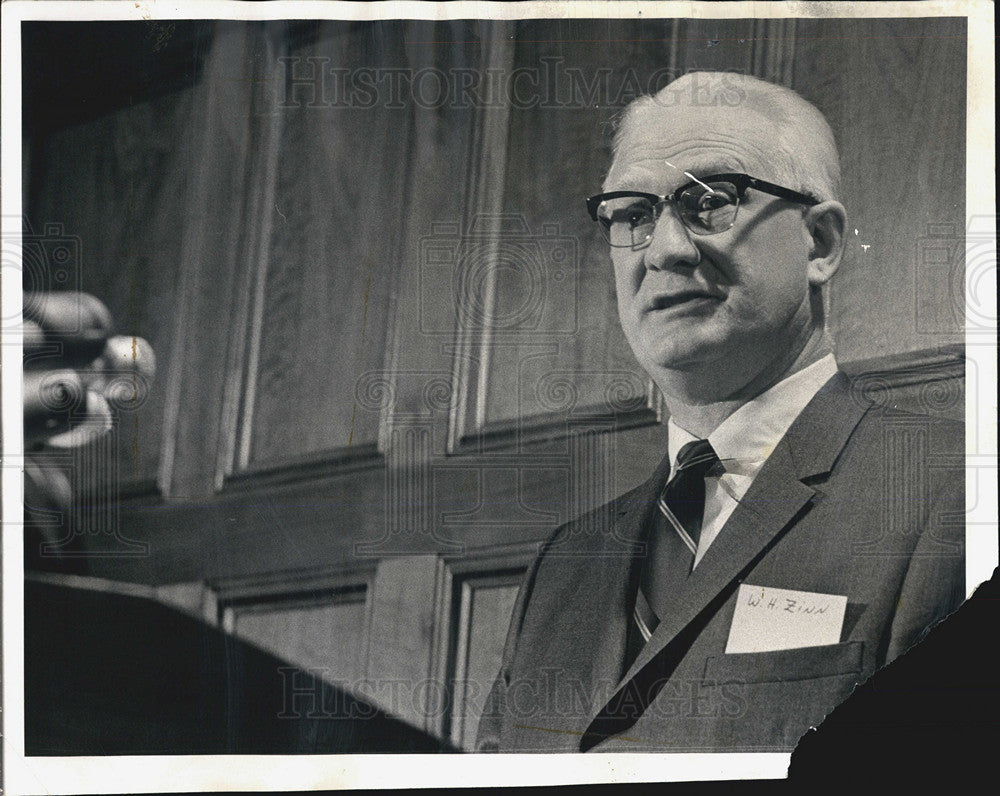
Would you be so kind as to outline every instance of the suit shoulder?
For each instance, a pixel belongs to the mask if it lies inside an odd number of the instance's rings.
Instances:
[[[945,504],[961,506],[965,498],[965,423],[947,418],[873,405],[865,414],[837,459],[833,474],[857,494],[865,494],[880,502],[881,511],[895,511],[899,522],[906,513],[899,502],[909,495],[907,503],[915,518],[922,517],[925,527],[929,527],[929,518],[943,511]]]
[[[908,429],[928,434],[935,450],[950,453],[963,451],[965,443],[965,421],[889,407],[873,405],[863,416],[853,436],[857,439],[864,439],[873,434],[882,435],[896,430],[901,431]]]
[[[640,484],[597,507],[577,516],[553,530],[539,548],[538,558],[544,558],[546,554],[556,549],[563,551],[570,549],[582,552],[604,544],[604,532],[608,531],[611,524],[637,502],[644,484]]]

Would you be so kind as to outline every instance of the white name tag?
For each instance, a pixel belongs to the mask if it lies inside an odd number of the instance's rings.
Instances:
[[[846,609],[847,597],[843,596],[742,584],[739,589],[735,611],[725,653],[748,653],[772,651],[839,643]]]

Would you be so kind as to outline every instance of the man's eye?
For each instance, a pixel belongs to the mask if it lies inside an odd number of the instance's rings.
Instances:
[[[737,203],[735,191],[730,190],[728,186],[712,186],[711,190],[703,188],[687,191],[681,196],[681,203],[686,212],[693,214],[714,211]]]
[[[632,229],[649,223],[653,217],[653,209],[647,204],[638,204],[631,206],[624,211],[623,215],[623,219]]]
[[[698,207],[701,211],[718,209],[734,203],[733,197],[725,193],[721,192],[707,193],[707,192],[698,199]]]

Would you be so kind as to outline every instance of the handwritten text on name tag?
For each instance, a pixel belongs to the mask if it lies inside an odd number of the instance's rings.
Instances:
[[[725,653],[763,652],[839,643],[847,602],[846,596],[783,589],[742,584],[740,588]]]

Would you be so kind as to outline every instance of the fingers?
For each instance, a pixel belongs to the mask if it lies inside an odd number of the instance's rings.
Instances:
[[[110,405],[103,395],[89,390],[86,394],[86,403],[83,415],[76,422],[72,422],[70,429],[49,436],[45,443],[49,446],[59,448],[73,448],[85,445],[107,434],[113,426],[113,415]]]
[[[149,343],[141,337],[116,336],[109,339],[100,357],[90,366],[80,371],[85,385],[89,389],[102,394],[116,410],[135,409],[146,400],[155,371],[155,356]]]
[[[34,447],[41,443],[60,448],[74,447],[88,443],[111,429],[113,416],[108,400],[101,394],[88,389],[78,373],[70,369],[48,372],[25,372],[23,386],[25,433],[25,447]]]
[[[44,444],[62,448],[82,446],[111,430],[115,411],[136,408],[146,399],[155,370],[155,356],[150,343],[138,336],[112,336],[112,319],[104,304],[89,294],[74,292],[25,294],[23,307],[25,444],[29,446]]]
[[[26,511],[60,508],[72,505],[72,489],[69,477],[61,468],[48,465],[41,465],[28,456],[25,461],[25,486],[24,501]]]
[[[73,409],[81,404],[84,399],[85,389],[81,379],[75,371],[66,369],[46,372],[36,371],[25,371],[23,382],[23,404],[26,444],[33,444],[43,440],[52,434],[69,430]]]
[[[25,357],[28,357],[43,350],[45,341],[44,332],[41,327],[37,322],[27,319],[23,321],[22,328],[23,352]]]
[[[54,447],[67,448],[86,444],[108,432],[112,428],[114,410],[136,408],[148,394],[149,381],[142,375],[152,367],[146,359],[146,364],[131,374],[114,371],[79,372],[68,369],[49,371],[25,371],[23,383],[25,443],[29,448],[43,443]]]
[[[99,356],[113,330],[113,322],[107,307],[95,297],[88,294],[68,291],[39,294],[26,293],[23,297],[23,315],[25,322],[25,355],[29,355],[29,348],[39,353],[51,353],[66,364],[89,363]],[[39,361],[28,360],[25,365],[46,367],[45,356]]]
[[[89,294],[73,291],[29,293],[23,294],[23,314],[25,319],[34,321],[44,328],[59,333],[68,334],[80,331],[100,331],[106,338],[113,328],[113,320],[107,307],[97,298]]]
[[[101,366],[105,371],[122,373],[135,374],[147,381],[151,380],[155,373],[155,355],[151,345],[144,338],[133,336],[115,336],[108,339],[101,356]]]

